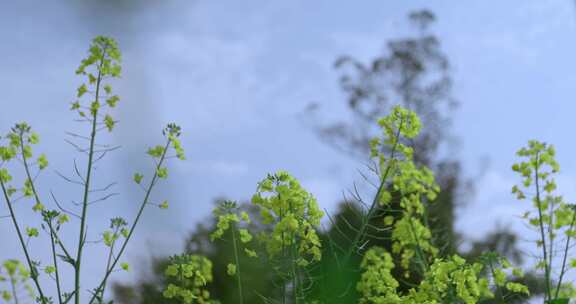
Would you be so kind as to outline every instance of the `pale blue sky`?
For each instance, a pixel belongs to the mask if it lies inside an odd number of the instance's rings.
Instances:
[[[460,139],[458,152],[468,177],[476,179],[476,194],[460,212],[463,216],[457,226],[465,233],[476,238],[493,228],[496,222],[505,224],[519,221],[511,216],[520,214],[524,207],[508,194],[515,177],[510,171],[515,151],[532,137],[556,144],[562,168],[560,186],[569,199],[576,199],[576,164],[570,160],[576,149],[572,136],[576,93],[576,11],[571,0],[459,1],[157,1],[0,1],[0,105],[0,129],[4,134],[15,121],[26,120],[38,130],[43,140],[39,148],[47,153],[53,168],[71,174],[72,149],[63,143],[64,130],[78,130],[67,104],[73,99],[79,79],[73,73],[93,36],[101,34],[116,37],[124,54],[124,75],[113,85],[123,97],[116,115],[122,121],[108,141],[124,145],[98,172],[100,183],[117,179],[122,196],[94,209],[95,215],[103,219],[119,214],[131,219],[139,192],[131,188],[130,177],[135,170],[151,169],[143,151],[160,140],[160,130],[165,123],[174,121],[182,125],[188,160],[171,167],[171,177],[156,195],[157,199],[169,198],[172,208],[167,211],[149,210],[126,259],[133,262],[152,254],[178,253],[184,237],[196,221],[209,215],[212,199],[223,196],[240,200],[248,199],[265,173],[286,168],[319,198],[321,205],[329,210],[353,181],[362,181],[356,170],[364,166],[323,145],[297,116],[311,100],[320,102],[331,118],[344,116],[343,100],[332,65],[335,58],[345,53],[367,61],[380,53],[386,40],[410,33],[404,16],[412,9],[429,8],[437,14],[436,31],[453,66],[454,95],[462,104],[456,113],[453,131]],[[0,219],[0,259],[20,256],[8,221]],[[51,171],[41,177],[44,195],[52,188],[64,199],[77,194]],[[107,223],[106,219],[92,223],[92,232],[101,230]],[[96,270],[102,266],[94,263],[87,269]]]

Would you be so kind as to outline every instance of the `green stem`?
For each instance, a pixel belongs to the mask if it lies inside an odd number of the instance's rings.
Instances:
[[[549,218],[548,227],[549,245],[549,249],[548,254],[549,258],[548,267],[551,274],[553,267],[553,258],[555,255],[554,238],[555,238],[553,229],[554,217],[554,200],[550,200],[549,203]],[[550,299],[552,299],[552,291],[553,287],[551,285],[550,290]],[[552,281],[550,284],[553,285]]]
[[[66,248],[62,242],[62,241],[58,236],[57,234],[53,235],[55,236],[56,240],[55,239],[57,245],[58,245],[68,260],[73,261],[73,259],[71,255]]]
[[[20,145],[20,152],[27,180],[29,181],[30,185],[36,204],[40,204],[41,202],[38,193],[36,189],[35,184],[30,171],[30,166],[25,152],[24,145],[24,139],[22,131],[19,135]],[[58,265],[56,261],[55,245],[54,240],[55,233],[52,227],[51,222],[47,222],[50,232],[51,243],[53,259],[53,263],[55,267],[55,271],[56,281],[59,303],[62,303],[60,284],[58,269]]]
[[[286,267],[285,266],[284,264],[287,258],[286,256],[285,239],[285,234],[284,230],[282,230],[281,239],[282,257],[281,261],[282,265],[282,267]],[[284,273],[281,273],[282,277],[282,304],[286,304],[287,299],[286,290],[286,285],[285,280]],[[284,209],[280,205],[280,209],[278,222],[282,222],[284,215]],[[278,196],[280,201],[280,193]]]
[[[298,304],[301,296],[300,291],[300,284],[298,267],[297,262],[298,257],[297,238],[297,234],[293,234],[290,246],[290,253],[292,288],[293,303]],[[294,214],[294,209],[291,203],[289,203],[289,209],[291,214]]]
[[[41,203],[38,193],[37,193],[35,185],[31,175],[29,166],[28,159],[25,152],[24,146],[24,142],[23,133],[19,133],[20,147],[20,153],[22,157],[23,165],[25,170],[26,176],[30,184],[33,195],[37,204]]]
[[[107,260],[106,271],[106,272],[111,271],[110,265],[111,265],[113,255],[114,247],[116,243],[116,240],[114,240],[111,245],[110,248]],[[106,280],[107,282],[106,278],[104,282],[103,281],[103,286],[100,295],[100,297],[103,299],[105,293],[106,285]],[[116,235],[118,232],[118,228],[116,228],[116,230],[113,235]]]
[[[298,302],[298,289],[297,274],[295,264],[294,258],[295,259],[293,252],[291,255],[291,269],[292,289],[292,293],[293,303],[297,304]]]
[[[535,174],[536,200],[537,204],[540,233],[542,242],[543,257],[545,270],[545,278],[546,282],[545,289],[545,300],[551,300],[550,275],[550,271],[547,259],[548,255],[545,235],[544,228],[542,211],[540,194],[539,179],[539,169],[538,171],[539,165],[538,166],[539,158],[539,154],[536,155]]]
[[[80,304],[80,286],[81,270],[82,254],[86,236],[86,225],[88,204],[91,176],[93,164],[94,150],[96,135],[96,130],[98,109],[92,109],[91,106],[92,122],[88,159],[87,166],[87,170],[84,187],[80,228],[78,243],[78,248],[75,266],[75,279],[74,290],[75,304]],[[99,94],[102,77],[101,69],[104,61],[106,51],[105,48],[102,52],[102,57],[99,64],[97,82],[96,81],[95,103],[99,102]]]
[[[96,289],[94,293],[89,302],[91,304],[95,301],[96,297],[100,291],[104,288],[106,281],[112,272],[121,257],[127,246],[127,245],[133,234],[136,226],[140,219],[145,207],[148,203],[149,198],[152,190],[157,181],[158,177],[158,171],[161,167],[166,157],[166,154],[171,141],[172,140],[168,139],[164,147],[164,149],[159,161],[155,169],[155,172],[147,190],[143,201],[140,206],[135,219],[131,226],[128,234],[124,240],[118,254],[116,256],[113,261],[109,270],[105,274],[104,278]]]
[[[55,276],[57,291],[59,304],[63,304],[61,289],[58,264],[56,259],[55,238],[55,232],[52,226],[52,224],[51,220],[46,222],[48,226],[50,231],[51,247],[52,253],[53,263],[55,270]]]
[[[10,279],[11,287],[14,299],[14,303],[17,304],[19,303],[19,300],[17,295],[16,284],[16,278],[11,276],[10,275]]]
[[[238,248],[236,234],[236,226],[234,223],[231,228],[232,234],[233,246],[234,252],[234,256],[237,269],[237,284],[239,292],[239,303],[242,304],[244,303],[243,291],[241,275],[241,269],[238,251]]]
[[[38,280],[38,272],[36,267],[32,262],[29,252],[25,243],[24,238],[19,225],[16,218],[10,199],[8,195],[4,181],[0,178],[0,184],[6,203],[8,207],[11,219],[16,230],[17,235],[25,256],[27,264],[30,269],[32,279],[39,294],[41,303],[46,304],[48,303]]]
[[[566,273],[565,268],[568,255],[568,250],[570,245],[571,233],[573,228],[576,223],[576,212],[574,209],[573,211],[573,215],[571,223],[568,230],[566,244],[564,249],[564,253],[561,271],[557,285],[555,294],[555,298],[558,298],[560,289],[564,274]]]
[[[499,292],[500,298],[500,303],[505,303],[504,300],[504,294],[502,289],[499,285],[495,283],[498,294]],[[491,260],[490,259],[489,265],[493,278],[495,278],[496,277],[495,272],[493,265],[493,261]]]
[[[427,271],[429,267],[427,260],[425,259],[423,251],[421,247],[419,238],[416,232],[412,221],[411,215],[408,219],[410,224],[410,229],[416,243],[416,250],[420,260],[420,264],[422,273],[420,274],[424,275]]]
[[[291,245],[291,272],[293,288],[293,303],[298,304],[301,295],[299,273],[298,269],[297,260],[298,255],[297,254],[297,248],[295,240],[294,240]]]

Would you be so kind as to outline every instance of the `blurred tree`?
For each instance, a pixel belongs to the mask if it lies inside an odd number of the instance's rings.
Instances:
[[[414,158],[416,163],[430,167],[435,173],[442,191],[436,202],[430,205],[430,226],[444,238],[436,243],[448,253],[454,252],[457,236],[454,230],[454,211],[460,199],[461,192],[471,185],[462,179],[459,161],[453,158],[442,158],[440,151],[443,147],[451,153],[449,144],[452,137],[449,132],[452,110],[459,104],[452,96],[452,84],[449,61],[441,49],[440,40],[429,30],[435,19],[434,13],[426,10],[409,13],[409,19],[417,31],[415,36],[391,40],[383,54],[365,64],[349,56],[343,56],[336,60],[335,67],[342,72],[339,85],[348,96],[346,100],[351,116],[351,121],[340,121],[322,125],[315,123],[313,127],[321,139],[341,151],[364,160],[369,156],[369,140],[380,135],[377,120],[386,115],[393,106],[399,104],[416,112],[420,117],[424,127],[420,135],[408,144],[414,147]],[[315,103],[308,107],[307,114],[311,122],[317,122],[321,105]]]
[[[452,84],[448,58],[441,50],[439,41],[428,29],[435,19],[434,15],[428,11],[417,11],[409,14],[409,19],[419,29],[416,36],[392,40],[388,42],[386,52],[366,64],[349,56],[343,56],[337,59],[334,65],[337,70],[342,71],[340,78],[340,87],[348,95],[346,102],[352,117],[351,121],[341,121],[325,125],[316,125],[315,128],[321,138],[340,150],[366,160],[369,150],[368,142],[381,131],[376,122],[380,118],[388,114],[390,109],[395,105],[400,104],[418,113],[425,127],[416,140],[412,143],[415,147],[415,157],[420,163],[431,164],[437,157],[438,147],[446,141],[451,111],[458,105],[451,95]],[[316,114],[321,108],[321,104],[314,103],[309,106],[309,113],[314,119]]]

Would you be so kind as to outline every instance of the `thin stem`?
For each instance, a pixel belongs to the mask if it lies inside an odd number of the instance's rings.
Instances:
[[[549,245],[549,249],[548,253],[549,257],[548,267],[550,272],[552,272],[553,266],[553,258],[555,255],[554,238],[555,238],[553,229],[554,217],[554,199],[550,200],[549,201],[549,220],[548,225]],[[552,297],[552,291],[553,287],[551,287],[550,293],[550,297]]]
[[[38,280],[38,273],[37,269],[32,262],[31,258],[25,243],[24,238],[19,225],[16,218],[10,199],[8,195],[4,181],[0,178],[0,184],[6,203],[8,207],[11,219],[16,230],[17,235],[25,256],[27,264],[30,269],[31,274],[30,276],[32,279],[39,294],[41,303],[46,304],[48,303],[45,297],[42,289]]]
[[[35,200],[37,204],[41,203],[35,184],[30,171],[30,166],[25,152],[24,145],[24,140],[23,133],[19,133],[20,147],[20,153],[22,157],[22,161],[26,175],[27,180],[28,180]],[[54,238],[55,234],[51,222],[46,221],[50,231],[51,247],[52,250],[53,262],[55,269],[56,283],[59,302],[60,304],[62,303],[60,283],[59,276],[58,266],[56,258],[55,246],[55,242]]]
[[[539,156],[540,155],[536,154],[535,175],[536,199],[538,212],[540,233],[542,242],[543,257],[545,270],[545,278],[546,282],[545,289],[546,287],[545,294],[545,299],[547,300],[551,299],[550,276],[550,271],[549,266],[547,260],[548,253],[547,252],[546,239],[544,230],[543,217],[541,203],[539,181],[539,164],[538,166],[539,160]]]
[[[19,301],[16,288],[16,278],[11,276],[10,275],[10,279],[11,287],[14,299],[14,303],[17,304],[19,303]]]
[[[500,303],[505,303],[504,300],[504,296],[502,288],[497,284],[495,282],[497,292],[499,293],[500,297]],[[493,261],[491,260],[489,261],[489,265],[493,278],[497,277],[496,276],[495,271],[493,265]]]
[[[576,222],[576,212],[574,209],[573,211],[573,215],[571,223],[567,232],[567,236],[566,243],[564,250],[564,254],[563,259],[561,270],[555,293],[555,298],[558,298],[559,293],[564,274],[566,273],[565,266],[566,268],[566,263],[568,255],[568,251],[570,244],[571,235],[573,231],[572,231]]]
[[[299,289],[298,274],[296,264],[296,256],[294,252],[295,245],[294,242],[291,245],[291,268],[292,286],[293,284],[292,289],[293,303],[298,304],[299,296]]]
[[[59,246],[62,251],[68,260],[73,260],[72,256],[71,255],[68,251],[64,245],[62,241],[58,236],[59,235],[55,234],[56,240],[56,242]]]
[[[75,269],[75,283],[74,287],[75,297],[75,304],[80,304],[80,285],[81,265],[83,248],[85,243],[86,224],[88,204],[90,190],[90,186],[95,144],[98,108],[92,111],[92,124],[90,138],[90,143],[88,155],[87,170],[84,186],[84,192],[83,196],[80,229],[78,243],[78,248]],[[95,102],[99,102],[100,86],[102,78],[102,74],[101,70],[104,60],[106,51],[105,48],[102,52],[102,56],[100,60],[96,85]]]
[[[237,284],[239,292],[239,303],[242,304],[244,303],[243,291],[241,275],[241,268],[239,258],[237,241],[236,234],[236,226],[234,223],[231,228],[232,233],[233,247],[234,251],[234,255],[237,271]]]
[[[23,133],[19,133],[20,145],[20,153],[22,157],[22,160],[26,175],[27,178],[30,184],[32,192],[34,196],[36,203],[40,203],[40,200],[34,184],[34,180],[31,175],[28,162],[24,148],[24,142]]]
[[[284,229],[283,231],[282,229],[281,240],[282,256],[281,263],[284,264],[286,260],[285,236],[285,234]],[[282,285],[282,304],[286,304],[287,299],[286,290],[286,285],[287,285],[283,280]],[[281,205],[280,208],[279,218],[278,222],[282,222],[284,215],[284,210]],[[282,278],[284,281],[284,273],[282,273]],[[279,195],[278,194],[280,200],[280,193]]]
[[[299,302],[300,290],[301,286],[299,279],[299,275],[297,261],[298,255],[297,250],[297,235],[295,232],[292,236],[290,247],[290,253],[292,285],[292,289],[293,303],[298,304]],[[289,209],[292,214],[294,213],[293,207],[291,203],[289,203]]]
[[[55,238],[55,232],[52,226],[52,224],[51,220],[47,221],[47,222],[50,232],[51,247],[52,253],[53,263],[55,270],[55,277],[57,290],[58,298],[59,303],[62,304],[63,303],[61,289],[58,264],[56,259]]]
[[[107,260],[106,271],[106,272],[111,271],[110,265],[111,265],[114,249],[115,243],[116,245],[116,240],[114,240],[111,245],[110,248]],[[106,285],[106,280],[107,282],[106,278],[105,280],[102,288],[100,297],[103,299],[105,293]],[[118,233],[118,228],[116,228],[116,230],[114,233],[114,235]]]
[[[420,243],[418,235],[416,233],[413,222],[412,223],[412,218],[410,215],[408,218],[410,225],[410,229],[416,243],[416,250],[420,260],[420,263],[422,274],[426,273],[429,267],[428,263],[424,256]]]
[[[164,149],[159,161],[156,166],[155,172],[147,190],[143,201],[141,204],[135,219],[131,226],[128,234],[124,240],[118,254],[114,259],[109,270],[105,274],[104,278],[96,289],[89,302],[89,304],[92,304],[96,298],[96,295],[103,289],[107,279],[112,272],[122,255],[126,247],[134,232],[136,226],[140,219],[145,207],[148,203],[149,198],[152,190],[158,178],[158,172],[162,165],[165,159],[166,153],[170,144],[172,140],[168,139],[164,147]]]

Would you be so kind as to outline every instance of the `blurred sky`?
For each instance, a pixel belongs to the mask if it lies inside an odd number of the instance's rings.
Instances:
[[[312,100],[320,103],[327,119],[345,117],[344,100],[332,64],[338,56],[346,54],[366,61],[380,54],[386,40],[412,33],[404,16],[413,9],[430,8],[439,18],[434,28],[453,66],[454,95],[462,104],[456,113],[453,132],[460,139],[457,156],[463,161],[467,176],[475,181],[476,193],[459,212],[458,228],[469,237],[478,238],[499,224],[524,230],[516,217],[526,208],[509,194],[515,178],[510,169],[516,150],[532,137],[556,144],[562,169],[560,188],[570,200],[576,199],[576,163],[571,161],[576,145],[572,137],[576,92],[576,11],[571,0],[459,1],[226,1],[80,0],[56,1],[0,0],[0,130],[4,133],[16,122],[26,120],[43,136],[38,148],[48,155],[52,168],[39,179],[44,198],[52,189],[66,203],[81,193],[56,176],[54,169],[72,175],[72,158],[81,159],[64,141],[66,131],[86,132],[86,126],[73,122],[74,115],[67,110],[81,80],[73,74],[94,35],[109,35],[117,39],[123,53],[123,78],[112,84],[122,98],[115,115],[121,122],[113,134],[101,137],[103,141],[124,146],[96,170],[98,185],[119,181],[115,190],[123,194],[93,208],[94,216],[101,219],[91,222],[89,229],[94,240],[113,215],[131,219],[142,193],[130,183],[134,171],[150,172],[152,167],[144,152],[147,147],[161,142],[161,129],[168,122],[177,122],[184,128],[183,143],[189,160],[170,166],[170,178],[153,196],[158,202],[167,197],[171,204],[170,210],[148,210],[126,257],[138,271],[116,277],[125,280],[147,269],[143,262],[151,255],[172,254],[180,252],[184,238],[197,221],[209,216],[214,198],[249,199],[261,177],[282,168],[294,174],[318,198],[321,205],[330,210],[354,181],[362,181],[357,171],[365,166],[323,145],[298,116]],[[21,256],[9,221],[0,218],[0,259]],[[103,252],[90,249],[85,274],[90,283],[104,265]],[[25,211],[30,202],[21,201],[24,226],[35,222]],[[42,240],[32,244],[32,248],[42,248]],[[7,212],[2,202],[0,216]]]

